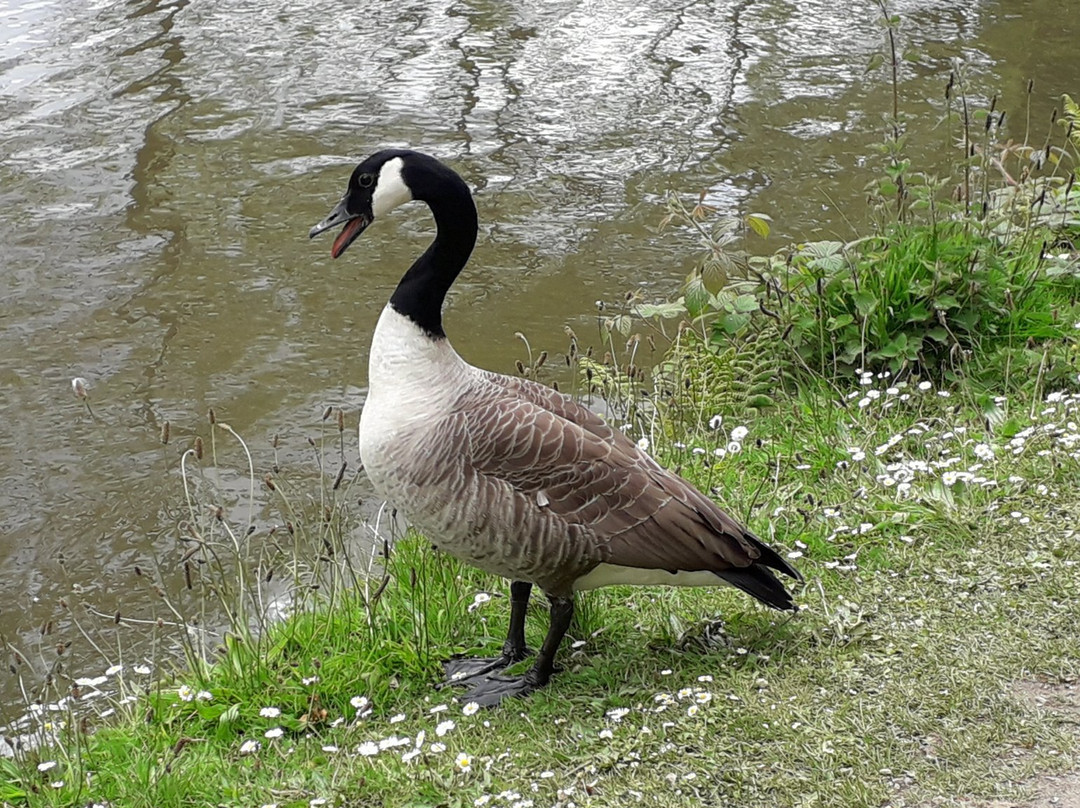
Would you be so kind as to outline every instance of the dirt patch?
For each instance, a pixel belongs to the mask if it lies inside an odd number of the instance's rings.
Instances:
[[[1035,790],[1035,795],[1031,800],[1017,805],[1021,808],[1080,808],[1080,773],[1074,772],[1059,776],[1041,776],[1030,784]]]
[[[1024,785],[1034,796],[1022,802],[994,801],[978,808],[1080,808],[1080,770],[1058,775],[1040,775]],[[1018,682],[1011,693],[1019,700],[1041,710],[1049,711],[1070,722],[1075,722],[1080,734],[1080,686],[1072,683],[1054,684],[1038,682]]]
[[[1019,700],[1027,703],[1038,708],[1066,714],[1080,723],[1080,685],[1072,683],[1054,684],[1035,682],[1019,682],[1013,687],[1012,694]]]

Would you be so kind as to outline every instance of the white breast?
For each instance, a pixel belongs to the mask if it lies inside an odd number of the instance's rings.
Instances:
[[[435,421],[449,410],[458,398],[463,385],[467,384],[472,370],[451,347],[447,339],[433,339],[413,322],[388,304],[383,310],[374,333],[369,360],[369,391],[361,414],[359,436],[361,459],[375,482],[380,466],[393,462],[394,437],[405,431],[413,431]]]

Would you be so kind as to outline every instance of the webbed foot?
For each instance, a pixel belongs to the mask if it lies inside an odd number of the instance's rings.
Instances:
[[[525,696],[529,694],[543,686],[534,682],[530,672],[523,675],[511,677],[501,676],[489,676],[479,679],[471,690],[460,699],[465,703],[474,702],[481,707],[493,707],[499,705],[504,699]]]
[[[439,687],[472,684],[474,680],[496,674],[527,658],[536,652],[526,647],[511,652],[505,651],[499,657],[487,658],[453,657],[444,663],[444,672],[446,677]]]

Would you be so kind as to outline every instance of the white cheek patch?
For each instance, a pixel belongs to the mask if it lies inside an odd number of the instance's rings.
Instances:
[[[401,174],[403,161],[400,157],[396,157],[383,164],[379,173],[376,186],[372,198],[372,211],[375,218],[379,218],[402,204],[412,200],[412,195]]]

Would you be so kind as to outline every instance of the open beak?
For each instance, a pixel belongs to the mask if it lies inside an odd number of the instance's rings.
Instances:
[[[344,197],[327,216],[309,231],[309,238],[313,238],[322,233],[341,224],[345,225],[332,245],[331,253],[333,258],[339,257],[347,248],[372,222],[372,218],[364,214],[354,214],[349,212],[347,206],[347,197]]]

